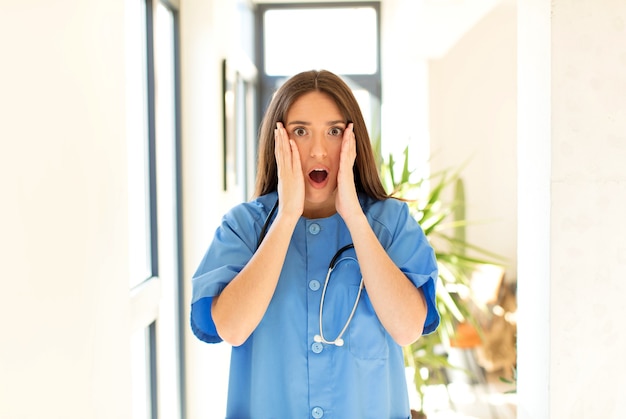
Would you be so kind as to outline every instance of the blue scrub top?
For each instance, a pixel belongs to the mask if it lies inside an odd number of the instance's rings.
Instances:
[[[261,322],[245,343],[232,349],[227,410],[227,418],[326,418],[411,418],[402,349],[383,328],[374,311],[365,288],[362,293],[353,319],[343,337],[345,344],[341,347],[314,342],[314,336],[319,333],[319,315],[321,294],[331,259],[340,248],[352,242],[349,231],[339,214],[324,219],[300,219],[296,226],[273,298]],[[278,196],[275,192],[248,203],[239,204],[225,215],[206,254],[193,278],[193,291],[191,313],[191,327],[197,338],[210,343],[220,342],[211,314],[211,301],[243,268],[255,252],[260,231]],[[423,290],[428,308],[424,331],[425,335],[435,330],[440,321],[435,304],[435,289],[437,266],[433,250],[405,203],[395,199],[377,201],[361,195],[360,200],[372,229],[393,261],[417,287]],[[357,295],[361,276],[354,249],[349,249],[341,254],[328,283],[323,310],[323,332],[327,340],[334,340],[347,320]]]

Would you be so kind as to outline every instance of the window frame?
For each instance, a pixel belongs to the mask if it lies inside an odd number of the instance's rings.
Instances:
[[[268,75],[265,71],[264,15],[267,10],[304,9],[321,9],[371,7],[376,11],[376,22],[377,26],[376,45],[377,54],[376,61],[376,72],[372,74],[339,74],[354,82],[367,91],[380,102],[382,98],[381,77],[381,18],[380,13],[381,7],[379,1],[364,1],[360,2],[318,2],[296,3],[265,3],[257,4],[255,15],[255,63],[259,72],[259,88],[257,98],[257,115],[264,115],[276,85],[285,77]],[[380,122],[380,109],[378,109],[377,118]]]
[[[178,1],[168,0],[141,0],[145,11],[145,76],[146,87],[145,96],[145,129],[147,178],[146,193],[148,194],[146,215],[148,227],[147,235],[150,275],[139,283],[130,288],[130,302],[131,314],[130,335],[143,329],[146,334],[147,389],[149,393],[149,419],[157,419],[164,414],[159,408],[162,389],[159,365],[165,362],[176,362],[176,394],[168,403],[173,404],[177,419],[185,419],[187,415],[185,403],[185,383],[184,306],[184,291],[182,219],[182,194],[180,64],[180,26]],[[172,57],[173,121],[173,171],[172,176],[174,208],[175,215],[170,227],[174,230],[172,241],[174,270],[173,275],[173,293],[166,289],[164,282],[160,275],[160,262],[159,251],[162,244],[159,240],[159,206],[158,202],[159,176],[164,176],[158,171],[157,131],[156,116],[157,108],[156,85],[157,81],[155,55],[155,19],[158,6],[164,6],[171,14],[173,21]],[[173,313],[164,313],[175,316],[168,334],[175,336],[174,351],[177,359],[161,360],[162,354],[159,349],[164,344],[158,333],[160,319],[163,315],[161,311],[161,302],[163,298],[172,299]]]

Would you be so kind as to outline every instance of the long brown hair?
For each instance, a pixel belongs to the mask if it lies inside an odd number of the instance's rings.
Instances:
[[[259,135],[259,149],[255,195],[260,196],[277,190],[278,179],[277,174],[277,168],[274,151],[275,147],[274,132],[277,122],[284,122],[289,109],[296,100],[304,94],[314,91],[325,93],[334,100],[347,123],[352,122],[356,141],[356,160],[353,168],[357,192],[362,192],[375,199],[381,200],[389,197],[382,185],[377,169],[368,132],[359,106],[349,86],[338,76],[326,70],[301,72],[287,80],[275,93],[261,123]]]

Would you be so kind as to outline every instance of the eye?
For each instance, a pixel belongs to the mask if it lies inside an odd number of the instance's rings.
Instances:
[[[304,136],[308,133],[307,132],[305,128],[299,127],[293,130],[294,135],[299,137]]]
[[[339,127],[333,127],[329,130],[329,134],[332,136],[341,136],[343,133],[343,129]]]

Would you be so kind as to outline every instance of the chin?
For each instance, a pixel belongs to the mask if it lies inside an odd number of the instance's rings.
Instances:
[[[305,200],[312,204],[322,204],[331,202],[334,206],[334,196],[335,198],[334,190],[331,191],[330,188],[325,188],[321,190],[319,189],[310,190],[306,192]]]

